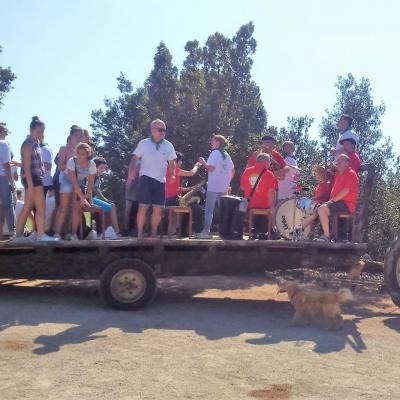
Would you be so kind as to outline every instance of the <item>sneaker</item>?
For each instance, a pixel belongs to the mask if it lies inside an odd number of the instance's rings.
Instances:
[[[56,241],[57,239],[53,237],[46,234],[44,234],[39,238],[36,240],[43,241]]]
[[[61,240],[61,238],[60,234],[56,233],[53,235],[53,238],[56,240]]]
[[[97,238],[97,233],[96,231],[92,229],[89,233],[86,238],[86,240],[96,240]]]
[[[36,231],[34,231],[30,233],[31,234],[27,236],[27,239],[31,241],[34,241],[39,240],[39,237]]]
[[[77,235],[78,234],[70,234],[68,240],[73,241],[79,241],[79,239]]]
[[[9,238],[10,241],[19,242],[29,242],[29,238],[25,236],[14,236]]]
[[[105,230],[104,235],[105,239],[111,240],[115,240],[118,239],[118,235],[117,234],[113,228],[113,227],[110,226]]]
[[[314,239],[314,241],[319,242],[330,242],[330,238],[324,235],[322,235],[318,238]]]
[[[206,232],[207,231],[203,231],[197,235],[197,238],[200,239],[210,239],[211,237],[210,233]]]

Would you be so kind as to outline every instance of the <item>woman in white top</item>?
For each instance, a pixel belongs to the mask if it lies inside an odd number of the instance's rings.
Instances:
[[[203,238],[210,238],[210,229],[212,224],[214,208],[217,201],[219,201],[220,197],[228,192],[231,180],[233,179],[235,172],[234,165],[230,156],[227,152],[226,149],[228,141],[223,135],[214,135],[211,141],[211,146],[212,150],[206,163],[204,158],[199,158],[199,162],[207,169],[208,173],[207,192],[206,196],[205,213],[204,228],[198,237]]]

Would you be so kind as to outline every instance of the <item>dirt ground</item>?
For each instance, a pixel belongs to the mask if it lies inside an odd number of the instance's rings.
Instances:
[[[214,277],[173,278],[160,280],[160,293],[150,308],[137,312],[121,312],[107,309],[97,297],[95,282],[72,282],[50,285],[44,282],[2,281],[0,288],[0,398],[4,400],[19,399],[105,399],[148,400],[197,399],[223,400],[250,399],[400,399],[400,313],[387,296],[377,292],[381,277],[372,277],[356,289],[356,302],[344,308],[345,325],[342,331],[326,331],[316,327],[287,327],[293,310],[285,294],[276,295],[276,286],[263,277]]]

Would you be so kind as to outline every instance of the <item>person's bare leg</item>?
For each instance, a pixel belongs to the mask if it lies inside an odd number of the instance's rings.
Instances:
[[[36,210],[35,213],[35,220],[37,233],[40,238],[44,233],[45,217],[45,200],[43,188],[42,186],[37,186],[39,187],[34,187],[34,199],[33,199]]]
[[[115,206],[114,205],[110,213],[110,221],[113,228],[117,234],[120,232],[117,215],[117,210]]]
[[[31,211],[33,207],[33,199],[26,196],[25,199],[23,208],[17,220],[16,229],[16,236],[18,237],[23,236],[27,219],[30,214],[31,216]]]
[[[72,198],[72,193],[60,193],[60,203],[58,207],[56,218],[55,227],[55,231],[57,234],[61,234],[62,229],[68,212],[69,212],[71,206]],[[69,229],[67,229],[67,232],[69,232]]]
[[[318,210],[318,214],[320,222],[322,227],[323,233],[325,236],[329,238],[330,236],[329,223],[329,219],[330,213],[329,208],[325,205],[321,205]]]
[[[149,205],[139,204],[139,206],[137,216],[138,239],[142,239],[143,237],[143,230],[146,218],[147,211],[149,207]]]
[[[78,230],[81,219],[81,211],[80,202],[75,200],[73,201],[72,210],[72,234],[76,234]]]
[[[156,237],[157,235],[158,227],[161,219],[161,215],[163,210],[163,207],[153,206],[153,208],[151,220],[151,237]]]
[[[303,229],[307,228],[309,226],[314,223],[317,219],[318,218],[318,214],[316,213],[307,217],[303,220],[302,225]]]

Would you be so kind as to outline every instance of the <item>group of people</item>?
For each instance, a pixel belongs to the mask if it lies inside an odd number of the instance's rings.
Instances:
[[[103,195],[100,186],[100,176],[107,171],[107,163],[104,158],[96,156],[94,144],[87,131],[76,125],[72,126],[65,145],[61,147],[53,161],[53,154],[44,141],[45,123],[35,116],[30,123],[30,132],[21,147],[21,162],[13,161],[9,147],[5,140],[8,133],[6,124],[0,122],[0,192],[1,208],[5,217],[10,235],[18,240],[24,237],[28,219],[35,228],[34,237],[40,240],[57,240],[63,237],[78,241],[78,230],[86,212],[94,205],[103,209],[112,234],[110,238],[118,238],[120,233],[115,205]],[[157,119],[150,123],[150,137],[141,140],[133,152],[126,183],[126,206],[125,219],[126,233],[135,226],[139,240],[145,236],[146,220],[150,220],[150,237],[158,236],[164,206],[178,206],[182,195],[194,188],[181,185],[182,177],[194,177],[202,167],[207,173],[207,184],[204,208],[197,203],[192,203],[195,236],[202,239],[210,238],[215,208],[223,196],[231,192],[231,182],[235,175],[235,167],[228,150],[228,139],[220,134],[214,134],[210,142],[211,150],[207,160],[201,156],[190,171],[182,169],[183,154],[175,151],[173,144],[166,139],[167,127],[163,120]],[[314,196],[317,207],[303,222],[304,229],[320,220],[323,233],[317,240],[330,241],[329,217],[342,213],[354,213],[358,194],[358,177],[361,161],[357,152],[358,136],[351,128],[352,118],[343,114],[337,124],[341,133],[336,147],[330,151],[335,160],[333,170],[317,166],[313,169],[318,181]],[[298,179],[301,172],[297,164],[294,144],[288,141],[282,145],[282,155],[277,149],[277,140],[268,134],[261,139],[261,147],[250,155],[247,165],[241,176],[240,185],[249,209],[275,209],[279,202],[292,197],[298,189]],[[23,207],[16,219],[15,176],[12,171],[16,167],[20,167],[20,177],[25,190]],[[252,238],[265,237],[264,224],[255,224],[255,232],[249,232]],[[55,199],[52,212],[46,212],[46,203],[49,198]],[[99,231],[102,224],[96,220],[96,226]],[[54,162],[56,166],[54,176],[51,169]],[[85,235],[92,238],[92,231]]]
[[[6,138],[9,133],[6,123],[0,123],[0,171],[1,213],[6,220],[8,234],[14,240],[36,240],[47,241],[58,240],[63,237],[72,240],[77,240],[80,224],[84,218],[83,211],[95,205],[103,208],[107,219],[112,230],[112,238],[117,238],[119,231],[117,213],[114,204],[103,196],[100,186],[100,177],[107,169],[107,163],[104,158],[95,156],[95,147],[87,130],[83,129],[76,125],[72,126],[65,145],[61,147],[53,159],[53,153],[44,140],[45,124],[39,117],[34,116],[29,126],[29,133],[21,147],[21,161],[14,161]],[[22,201],[22,191],[15,188],[19,177],[24,189],[24,196]],[[20,174],[12,173],[13,169],[20,170]],[[55,173],[52,175],[53,163],[55,164]],[[86,234],[93,237],[93,231]]]

